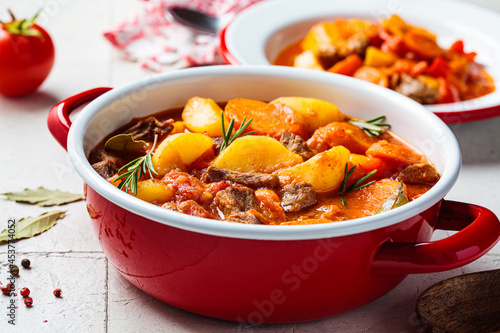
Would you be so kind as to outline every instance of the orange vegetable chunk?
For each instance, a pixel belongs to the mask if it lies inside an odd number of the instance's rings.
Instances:
[[[412,52],[419,58],[426,60],[431,60],[440,55],[443,51],[436,42],[430,35],[426,34],[421,31],[411,30],[406,33],[403,38],[403,41],[408,50]]]
[[[347,122],[333,122],[316,130],[312,136],[307,142],[311,148],[319,152],[327,150],[335,146],[341,145],[348,149],[351,153],[360,154],[364,154],[369,147],[378,140],[369,136],[360,128]]]
[[[278,105],[270,104],[252,99],[238,98],[228,101],[224,111],[227,117],[234,119],[235,123],[235,129],[239,128],[245,116],[247,120],[254,119],[245,132],[256,131],[256,135],[268,135],[274,138],[279,139],[284,131],[290,132],[300,136],[304,139],[307,138],[307,131],[301,116],[289,108],[281,107]]]
[[[278,224],[282,222],[286,221],[285,213],[280,203],[280,200],[277,194],[273,191],[269,189],[259,189],[255,191],[255,195],[260,205],[260,210],[262,214],[274,224]]]
[[[345,75],[349,76],[353,76],[356,71],[357,70],[363,65],[363,61],[360,56],[356,54],[351,54],[353,55],[350,55],[344,59],[338,62],[327,70],[329,72]]]
[[[348,209],[347,210],[346,215],[351,219],[374,215],[378,209],[389,197],[392,194],[399,188],[400,184],[398,181],[386,178],[385,178],[359,190],[345,194],[344,197],[346,201]]]
[[[389,143],[385,140],[380,140],[379,142],[375,143],[369,148],[365,151],[367,156],[373,156],[386,159],[393,161],[397,165],[405,166],[423,162],[424,160],[424,156],[416,153],[409,148]]]

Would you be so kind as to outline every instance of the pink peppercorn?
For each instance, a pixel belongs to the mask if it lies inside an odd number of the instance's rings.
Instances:
[[[33,299],[30,297],[28,297],[24,299],[24,302],[26,306],[31,307],[33,303]]]
[[[20,294],[24,297],[25,297],[29,296],[30,292],[31,291],[27,288],[25,287],[20,290]]]

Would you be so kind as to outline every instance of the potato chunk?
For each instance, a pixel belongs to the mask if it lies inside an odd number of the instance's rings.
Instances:
[[[150,179],[146,180],[137,182],[137,198],[152,203],[156,203],[160,204],[169,201],[173,196],[173,190],[165,184],[160,180],[154,180],[156,181]]]
[[[280,183],[288,184],[294,182],[304,182],[310,184],[318,192],[325,192],[333,190],[339,187],[343,181],[345,166],[349,160],[350,154],[349,150],[342,146],[336,146],[322,153],[316,155],[307,161],[292,167],[280,170],[276,173],[280,179]]]
[[[381,50],[373,46],[369,46],[366,50],[365,58],[364,63],[367,66],[378,67],[389,66],[393,65],[397,58],[395,55],[381,51]]]
[[[303,39],[302,44],[303,49],[312,51],[316,55],[330,57],[335,56],[337,50],[335,46],[341,41],[345,40],[345,37],[342,32],[338,25],[334,22],[322,22],[313,26],[309,31],[305,38]]]
[[[190,164],[200,157],[206,152],[213,147],[213,139],[206,135],[197,133],[179,133],[167,137],[158,147],[152,157],[153,165],[158,174],[162,176],[176,168],[180,168],[181,170],[185,170],[185,166]]]
[[[301,115],[305,123],[304,124],[310,133],[314,132],[318,128],[324,126],[334,121],[342,121],[346,118],[334,104],[316,98],[296,97],[280,97],[270,102],[269,104],[273,104],[277,106],[282,105],[290,108]]]
[[[210,98],[192,97],[187,102],[182,113],[182,118],[186,126],[191,132],[200,133],[208,133],[208,135],[213,137],[222,135],[221,112],[222,110],[216,102]]]
[[[301,53],[302,54],[297,55],[294,59],[293,67],[303,68],[317,70],[324,70],[319,60],[315,54],[310,50],[306,50]]]
[[[290,151],[275,139],[265,136],[245,136],[237,139],[228,147],[221,152],[217,158],[213,161],[212,166],[242,172],[248,172],[271,173],[280,169],[302,163],[302,157]]]

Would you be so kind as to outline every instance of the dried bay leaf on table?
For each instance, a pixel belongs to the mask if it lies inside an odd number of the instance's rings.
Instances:
[[[41,233],[53,227],[57,222],[57,220],[62,219],[65,215],[66,211],[53,211],[51,212],[47,212],[42,214],[37,217],[31,217],[23,218],[16,222],[13,227],[15,231],[13,239],[10,236],[9,229],[4,229],[0,234],[0,243],[5,242],[9,240],[13,240],[25,238],[29,238]]]
[[[6,196],[8,200],[33,204],[44,207],[45,206],[49,206],[60,205],[76,201],[83,199],[83,195],[66,192],[58,190],[49,190],[42,187],[38,187],[37,189],[25,189],[20,192],[14,192],[2,193],[2,195]]]

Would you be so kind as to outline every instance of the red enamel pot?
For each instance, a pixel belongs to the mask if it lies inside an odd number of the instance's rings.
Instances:
[[[85,182],[85,196],[90,219],[103,250],[111,262],[128,281],[159,300],[194,313],[221,319],[257,323],[281,323],[314,320],[350,311],[377,299],[395,287],[409,274],[434,272],[452,269],[474,261],[495,245],[500,236],[500,222],[493,213],[482,207],[471,204],[442,200],[457,179],[461,163],[460,151],[456,140],[449,128],[437,117],[415,102],[389,90],[351,78],[312,71],[280,67],[212,66],[174,71],[116,89],[97,88],[69,98],[55,106],[49,113],[48,125],[55,138],[67,149],[72,163]],[[364,118],[385,114],[394,132],[398,133],[433,161],[442,177],[432,189],[419,198],[401,207],[379,215],[343,222],[301,226],[281,226],[249,225],[199,218],[163,209],[121,192],[98,175],[87,161],[87,154],[103,137],[134,118],[181,106],[192,96],[210,97],[219,102],[239,97],[269,100],[284,96],[304,96],[324,99],[337,105],[344,113]],[[433,231],[439,229],[459,231],[452,236],[441,240],[430,242]],[[69,118],[71,111],[91,99],[72,123]]]

